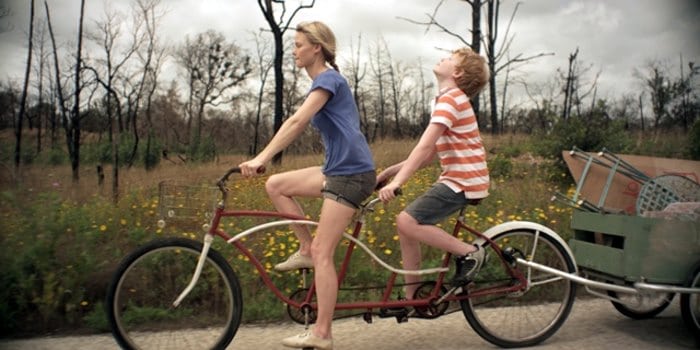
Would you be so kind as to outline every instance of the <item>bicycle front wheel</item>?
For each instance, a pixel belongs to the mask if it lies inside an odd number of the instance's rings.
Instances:
[[[214,250],[209,251],[201,274],[195,287],[176,308],[172,303],[185,289],[192,279],[203,245],[192,240],[177,238],[168,238],[154,241],[134,251],[121,262],[108,289],[106,305],[108,317],[112,332],[119,345],[125,349],[223,349],[230,343],[240,325],[242,312],[242,299],[240,285],[237,277],[224,258]]]
[[[529,282],[527,287],[524,291],[502,294],[492,294],[474,297],[461,301],[461,307],[469,324],[483,339],[504,348],[532,346],[544,341],[556,332],[570,313],[575,297],[575,284],[570,280],[525,267],[518,266]],[[548,234],[525,229],[500,233],[493,237],[493,241],[502,249],[510,247],[516,252],[516,256],[563,271],[570,272],[575,271],[575,265],[571,257],[558,240]],[[473,290],[501,286],[507,286],[516,283],[507,272],[501,259],[496,256],[490,256],[485,262],[470,289]],[[487,254],[496,255],[495,251],[486,247]]]

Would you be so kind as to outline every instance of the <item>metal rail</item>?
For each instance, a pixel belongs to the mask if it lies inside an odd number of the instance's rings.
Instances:
[[[614,284],[595,281],[582,277],[575,273],[569,273],[544,265],[530,261],[525,260],[521,258],[516,258],[517,263],[527,266],[534,269],[556,275],[573,281],[583,285],[600,289],[623,293],[638,294],[646,291],[651,292],[685,293],[692,294],[700,294],[700,288],[690,288],[671,285],[655,284],[651,284],[644,282],[637,282],[633,284],[634,287],[621,286]]]

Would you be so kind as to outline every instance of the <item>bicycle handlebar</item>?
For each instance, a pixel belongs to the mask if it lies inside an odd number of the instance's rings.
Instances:
[[[227,182],[230,175],[236,173],[241,173],[241,169],[237,166],[230,169],[218,180],[216,184],[222,192],[226,192],[225,183]],[[264,166],[261,166],[257,171],[258,174],[261,174],[265,173],[266,169]]]

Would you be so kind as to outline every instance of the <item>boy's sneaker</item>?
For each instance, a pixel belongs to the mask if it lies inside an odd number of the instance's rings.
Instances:
[[[309,269],[313,268],[313,261],[311,257],[303,255],[301,255],[299,251],[298,251],[293,254],[285,261],[274,266],[274,269],[278,271],[288,271],[300,269]]]
[[[454,286],[463,286],[469,283],[476,275],[484,262],[485,256],[485,249],[475,244],[477,250],[464,256],[456,256],[455,261],[456,271],[451,283]]]

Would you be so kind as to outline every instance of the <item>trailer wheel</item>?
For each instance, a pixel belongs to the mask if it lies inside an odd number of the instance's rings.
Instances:
[[[652,318],[659,314],[669,306],[674,297],[675,293],[656,293],[650,296],[645,296],[641,297],[635,294],[617,293],[613,291],[608,291],[608,295],[614,298],[621,300],[622,302],[611,301],[616,310],[627,317],[638,320]]]
[[[699,346],[700,344],[700,293],[685,293],[681,295],[681,300],[680,305],[683,318],[687,326],[696,339]],[[686,286],[689,288],[700,289],[700,263],[698,263],[689,277]]]

